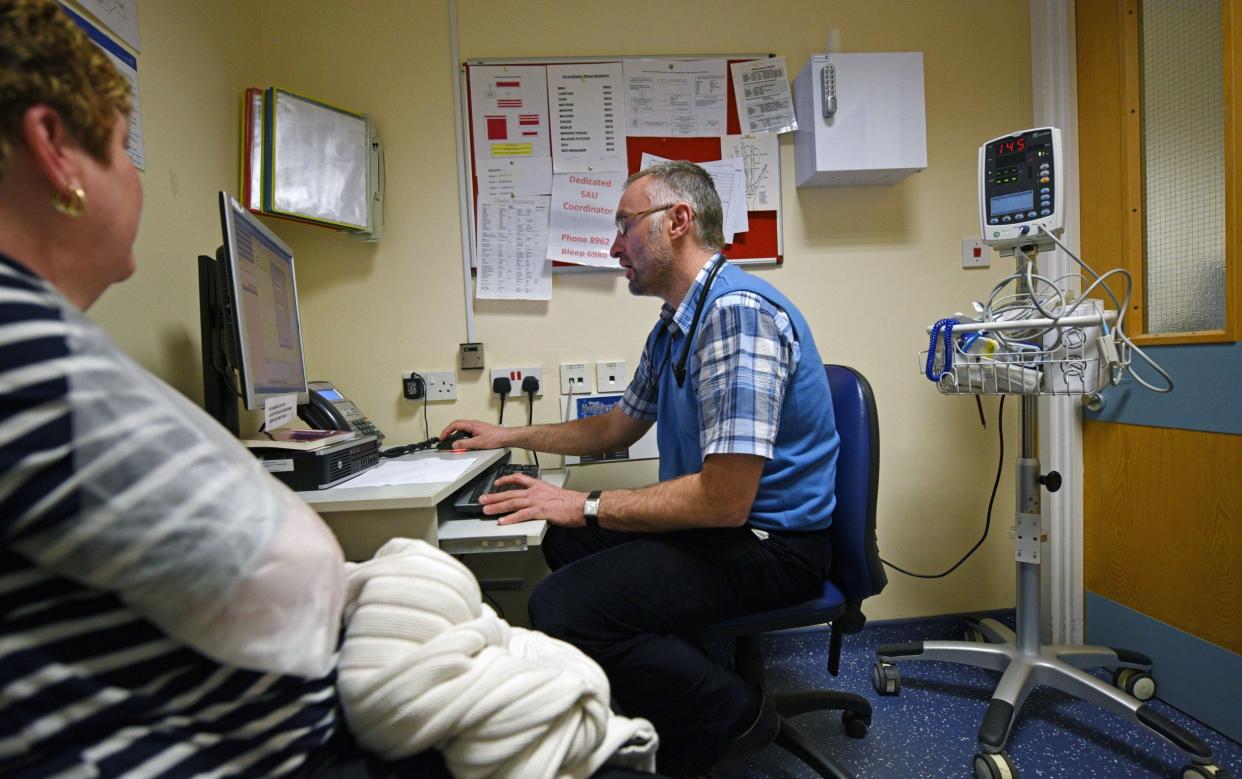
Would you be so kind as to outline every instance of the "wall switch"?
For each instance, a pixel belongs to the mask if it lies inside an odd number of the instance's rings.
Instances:
[[[579,362],[577,363],[560,363],[560,394],[565,395],[570,394],[579,395],[592,393],[589,375],[590,363]]]
[[[623,392],[628,384],[627,365],[626,361],[601,361],[596,363],[596,385],[598,393]]]
[[[962,238],[961,243],[961,251],[962,265],[963,269],[984,268],[990,267],[992,249],[979,238]]]
[[[475,370],[484,368],[484,361],[483,344],[480,342],[467,342],[460,344],[459,359],[459,367],[463,370]]]
[[[451,401],[457,399],[455,372],[451,371],[430,371],[421,373],[424,380],[426,399],[430,401]]]
[[[519,368],[496,368],[490,370],[489,378],[493,380],[498,377],[508,377],[512,384],[511,397],[517,397],[523,395],[521,388],[523,377],[534,376],[540,381],[540,389],[535,393],[536,397],[542,396],[546,388],[543,382],[541,368],[537,366],[528,366]]]

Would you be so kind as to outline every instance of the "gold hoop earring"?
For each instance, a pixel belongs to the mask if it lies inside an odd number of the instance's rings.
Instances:
[[[86,196],[84,190],[77,184],[70,186],[66,192],[57,192],[52,199],[52,205],[59,213],[75,218],[80,216],[86,211]]]

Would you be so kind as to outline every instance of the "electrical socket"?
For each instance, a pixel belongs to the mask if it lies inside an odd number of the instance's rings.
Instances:
[[[539,380],[540,388],[535,394],[537,397],[542,396],[545,389],[541,368],[537,366],[529,366],[518,368],[494,368],[489,371],[489,390],[491,385],[490,381],[500,377],[508,377],[512,383],[511,396],[515,397],[523,395],[521,387],[523,378],[527,376],[534,376]]]
[[[565,395],[571,394],[578,395],[591,393],[589,373],[590,369],[590,363],[582,362],[578,363],[560,363],[560,394]]]
[[[426,400],[431,401],[451,401],[457,399],[457,392],[455,372],[451,371],[428,371],[420,374],[424,380]]]
[[[628,382],[627,367],[626,361],[596,362],[596,385],[598,393],[623,392]]]

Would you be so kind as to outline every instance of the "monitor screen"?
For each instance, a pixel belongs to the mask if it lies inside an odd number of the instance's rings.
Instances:
[[[236,330],[240,378],[245,408],[261,411],[267,398],[295,393],[298,403],[307,403],[308,395],[301,335],[293,257],[291,250],[252,214],[226,193],[220,192],[220,203],[224,242],[224,259],[228,266],[229,294]]]

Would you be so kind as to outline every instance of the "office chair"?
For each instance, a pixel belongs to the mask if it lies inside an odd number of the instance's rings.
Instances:
[[[734,639],[734,670],[746,681],[765,690],[761,635],[772,631],[831,623],[827,667],[832,676],[838,674],[842,634],[861,631],[866,619],[859,609],[862,600],[881,591],[887,582],[879,560],[875,533],[879,459],[879,433],[875,400],[868,381],[854,369],[837,365],[826,365],[838,433],[841,439],[836,476],[836,503],[831,530],[833,558],[829,577],[819,597],[793,606],[731,619],[713,626],[699,635],[704,640]],[[813,740],[791,723],[789,717],[813,711],[841,710],[845,732],[854,739],[864,737],[872,720],[870,702],[855,694],[825,690],[773,693],[764,692],[768,702],[779,715],[780,729],[775,742],[828,779],[851,776],[818,750]]]

